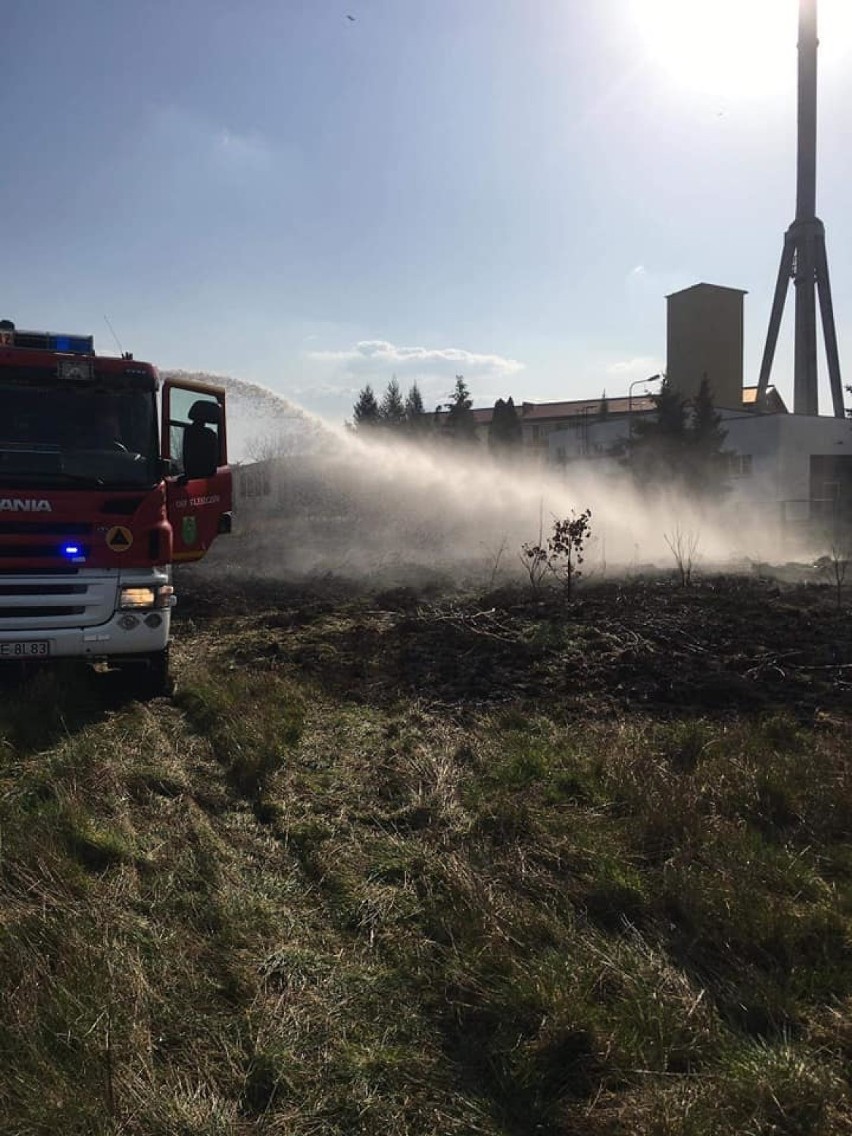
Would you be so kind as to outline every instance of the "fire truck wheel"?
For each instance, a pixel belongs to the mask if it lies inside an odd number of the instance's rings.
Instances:
[[[144,701],[171,694],[173,689],[173,684],[169,671],[169,651],[167,647],[160,651],[130,656],[121,663],[121,669],[125,671],[134,693],[139,699]]]

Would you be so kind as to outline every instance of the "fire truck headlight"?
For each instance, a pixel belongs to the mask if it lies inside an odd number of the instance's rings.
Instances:
[[[123,610],[134,609],[166,609],[171,607],[175,604],[174,590],[171,585],[145,586],[134,585],[121,588],[119,607]]]
[[[119,605],[121,609],[149,609],[154,607],[157,599],[157,592],[155,588],[146,586],[131,586],[121,588],[120,601]]]

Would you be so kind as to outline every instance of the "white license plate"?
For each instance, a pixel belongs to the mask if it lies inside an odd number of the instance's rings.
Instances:
[[[8,642],[0,643],[0,658],[19,658],[42,657],[50,655],[50,641],[26,641],[24,642]]]

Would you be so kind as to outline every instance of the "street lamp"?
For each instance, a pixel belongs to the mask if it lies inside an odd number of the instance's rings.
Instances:
[[[633,425],[633,389],[636,385],[647,384],[658,381],[661,381],[664,377],[661,372],[650,377],[635,380],[629,384],[628,401],[628,434],[632,439]]]

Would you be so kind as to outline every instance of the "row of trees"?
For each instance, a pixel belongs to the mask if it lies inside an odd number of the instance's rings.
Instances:
[[[415,382],[404,399],[398,382],[395,375],[389,383],[381,400],[377,399],[371,385],[367,384],[359,393],[358,399],[353,408],[353,423],[355,431],[363,431],[379,427],[398,431],[404,427],[409,431],[421,430],[427,419],[422,396]]]
[[[655,404],[655,415],[639,417],[631,426],[627,439],[616,446],[614,454],[641,484],[659,484],[680,487],[694,494],[720,495],[727,489],[730,451],[725,449],[726,432],[721,426],[722,419],[715,409],[708,380],[705,375],[694,399],[690,401],[682,399],[665,378],[659,392],[652,397]]]
[[[464,444],[477,443],[476,423],[470,391],[463,376],[457,374],[454,388],[446,402],[438,404],[433,413],[426,412],[417,383],[413,384],[404,399],[397,379],[394,375],[379,400],[369,383],[360,391],[353,409],[353,430],[364,432],[380,429],[408,436],[429,437]],[[512,398],[497,400],[489,427],[489,445],[492,449],[503,450],[521,446],[522,435],[521,422]]]
[[[718,495],[726,489],[729,459],[721,417],[714,408],[710,386],[705,375],[695,399],[687,401],[664,379],[658,394],[651,396],[655,405],[655,414],[630,417],[627,436],[618,441],[609,453],[644,486],[673,485],[693,493]],[[369,384],[361,390],[353,410],[353,429],[359,432],[381,429],[405,435],[471,445],[478,440],[471,394],[463,376],[457,374],[452,394],[431,413],[426,411],[416,382],[404,398],[395,375],[379,399]],[[495,402],[488,430],[489,449],[506,454],[521,450],[522,423],[512,398]],[[597,419],[604,422],[609,416],[609,402],[603,395]]]

